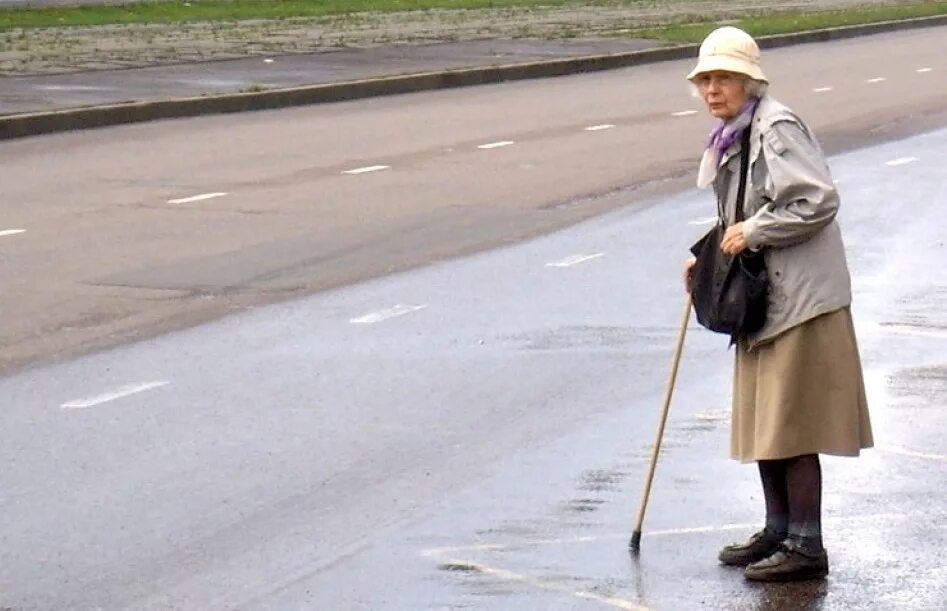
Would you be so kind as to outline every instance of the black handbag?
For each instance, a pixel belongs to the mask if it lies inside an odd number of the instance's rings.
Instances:
[[[691,295],[698,322],[711,331],[730,335],[732,345],[739,336],[759,330],[765,324],[768,299],[768,278],[764,258],[761,252],[753,253],[746,251],[735,257],[725,254],[720,247],[726,228],[725,212],[718,195],[718,223],[689,249],[697,260],[691,271]],[[735,223],[742,222],[749,160],[750,136],[751,126],[745,129],[742,142],[740,179],[736,205]]]

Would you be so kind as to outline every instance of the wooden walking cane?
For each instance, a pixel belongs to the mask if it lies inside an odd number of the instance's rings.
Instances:
[[[637,524],[629,544],[630,550],[636,554],[640,551],[640,543],[643,522],[649,498],[657,461],[659,455],[666,422],[672,397],[692,307],[692,296],[688,293],[684,315],[679,333],[677,345],[658,429],[651,459],[650,467],[637,520]]]

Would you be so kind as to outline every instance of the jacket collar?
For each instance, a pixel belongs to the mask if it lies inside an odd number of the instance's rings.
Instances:
[[[761,112],[768,97],[764,97],[761,102],[753,119],[750,125],[750,164],[752,165],[756,160],[760,153],[762,145],[761,132],[764,122],[764,116]],[[729,148],[722,155],[720,164],[723,165],[727,163],[734,157],[738,157],[742,151],[742,139],[739,139]]]

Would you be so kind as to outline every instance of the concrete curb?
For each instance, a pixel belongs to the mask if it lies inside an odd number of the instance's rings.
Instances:
[[[689,44],[630,52],[526,63],[441,71],[262,91],[176,99],[148,102],[134,102],[46,112],[18,114],[0,117],[0,140],[12,139],[59,132],[157,120],[290,107],[389,95],[582,73],[695,57],[700,45]],[[947,15],[906,20],[883,22],[761,37],[757,40],[762,48],[773,48],[791,45],[835,40],[892,31],[947,25]]]

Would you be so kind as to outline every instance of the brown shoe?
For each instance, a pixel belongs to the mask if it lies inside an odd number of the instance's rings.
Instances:
[[[734,566],[746,566],[767,558],[780,549],[783,538],[765,529],[754,534],[745,542],[726,546],[720,552],[718,557],[722,564]]]
[[[829,571],[827,554],[825,550],[815,551],[807,550],[791,539],[787,539],[780,544],[780,549],[768,557],[750,565],[745,570],[746,579],[757,581],[794,581],[825,578]]]

